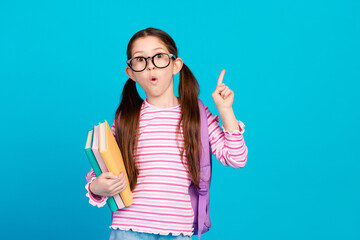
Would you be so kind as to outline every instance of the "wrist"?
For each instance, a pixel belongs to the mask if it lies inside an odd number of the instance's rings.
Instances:
[[[230,108],[224,108],[219,110],[219,114],[221,119],[223,123],[224,130],[226,130],[231,133],[232,133],[237,130],[240,130],[239,126],[237,121],[233,110],[232,107],[228,107]]]
[[[232,107],[222,107],[224,108],[219,108],[218,111],[220,115],[232,115],[234,114],[233,109]]]
[[[100,196],[94,192],[92,188],[92,183],[93,183],[92,181],[89,185],[89,191],[90,191],[92,195],[96,196]]]
[[[232,108],[232,107],[228,108],[224,108],[218,109],[219,114],[222,121],[225,122],[234,122],[232,121],[236,120],[234,112]]]

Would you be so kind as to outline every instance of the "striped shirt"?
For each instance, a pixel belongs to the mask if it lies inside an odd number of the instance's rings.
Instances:
[[[193,232],[193,223],[194,215],[188,191],[191,181],[186,162],[186,153],[184,153],[182,163],[180,152],[184,145],[182,137],[182,126],[180,130],[180,137],[177,139],[177,125],[180,119],[181,109],[180,105],[168,108],[162,108],[151,105],[145,100],[142,105],[140,114],[138,146],[135,156],[135,163],[139,171],[137,183],[133,191],[133,205],[113,212],[111,228],[116,229],[129,230],[166,235],[170,233],[177,235],[181,234],[191,236]],[[247,148],[243,139],[244,125],[241,121],[237,121],[241,130],[230,133],[220,128],[218,116],[213,115],[206,106],[209,135],[212,152],[223,165],[238,168],[244,167],[247,159]],[[88,189],[89,185],[96,177],[92,169],[86,176],[88,182],[85,187],[88,191],[88,195],[90,204],[100,207],[106,204],[107,197],[96,198]],[[114,123],[112,129],[114,135]]]

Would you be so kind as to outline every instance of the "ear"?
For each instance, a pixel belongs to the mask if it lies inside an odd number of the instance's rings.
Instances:
[[[173,75],[175,75],[182,69],[183,65],[183,60],[180,58],[176,58],[174,61]]]
[[[125,70],[128,77],[135,82],[136,82],[136,81],[134,77],[134,75],[132,70],[128,65]]]

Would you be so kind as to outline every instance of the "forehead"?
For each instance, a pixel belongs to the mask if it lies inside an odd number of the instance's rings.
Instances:
[[[147,55],[154,53],[154,52],[159,50],[159,48],[164,49],[162,50],[168,51],[167,47],[165,45],[159,38],[152,36],[148,36],[140,38],[139,38],[133,43],[132,52],[132,57],[135,53],[140,54],[149,54]]]

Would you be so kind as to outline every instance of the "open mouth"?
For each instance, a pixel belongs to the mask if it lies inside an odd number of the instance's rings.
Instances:
[[[154,82],[158,79],[156,77],[152,77],[151,80],[153,82]]]

